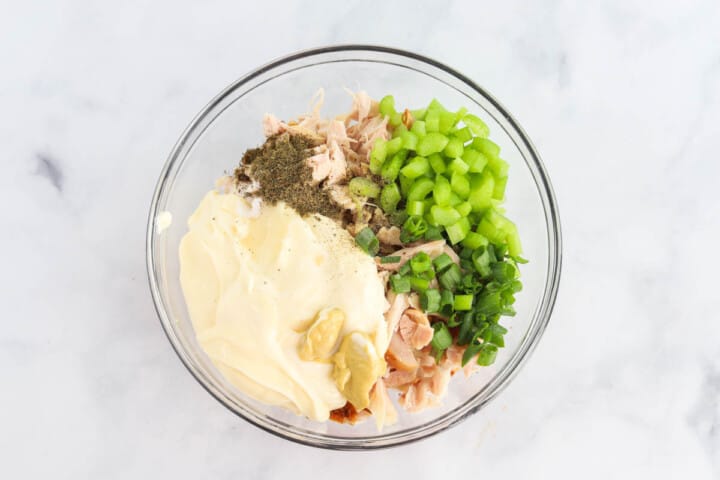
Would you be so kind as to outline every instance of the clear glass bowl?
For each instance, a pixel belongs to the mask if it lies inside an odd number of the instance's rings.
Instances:
[[[222,404],[254,425],[289,440],[313,446],[336,449],[367,449],[393,446],[419,440],[449,428],[479,410],[505,388],[537,344],[549,320],[557,292],[561,266],[561,237],[557,206],[547,173],[531,142],[512,116],[494,98],[467,77],[436,61],[409,52],[374,46],[337,46],[301,52],[265,65],[229,86],[215,98],[197,115],[175,145],[162,171],[151,204],[147,234],[147,266],[152,297],[163,328],[182,362],[202,386]],[[464,106],[488,122],[493,140],[501,146],[504,159],[511,165],[506,194],[508,215],[518,226],[529,263],[521,268],[524,287],[516,302],[517,316],[501,320],[510,331],[495,363],[466,379],[462,374],[454,377],[443,405],[415,415],[400,411],[399,422],[378,432],[372,420],[354,426],[310,421],[278,408],[256,402],[235,389],[219,373],[197,343],[179,283],[178,244],[186,229],[186,220],[219,176],[234,169],[246,149],[263,143],[261,119],[267,111],[287,120],[308,111],[310,97],[322,86],[325,90],[324,114],[333,115],[348,111],[351,99],[346,89],[367,91],[374,99],[393,93],[398,105],[423,106],[433,97],[452,110]],[[165,210],[173,215],[172,225],[158,234],[156,218]]]

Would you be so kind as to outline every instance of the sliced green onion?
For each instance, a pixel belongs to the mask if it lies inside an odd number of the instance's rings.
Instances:
[[[403,243],[408,243],[422,238],[428,228],[427,223],[423,217],[419,216],[410,216],[404,223],[401,230],[400,239]]]
[[[439,273],[443,272],[446,268],[450,267],[454,263],[451,257],[446,253],[442,253],[434,259],[432,262],[437,272]]]
[[[376,183],[369,179],[364,177],[354,177],[349,181],[348,186],[350,192],[354,195],[375,198],[380,194],[380,187]]]
[[[359,232],[355,238],[357,245],[364,251],[372,256],[376,255],[379,249],[379,241],[370,227],[365,227]]]
[[[410,283],[411,289],[416,292],[421,293],[429,288],[429,280],[424,278],[413,276],[409,276],[411,277],[407,277]]]
[[[401,195],[400,191],[398,187],[395,183],[387,183],[382,189],[380,196],[380,205],[383,211],[387,213],[392,213],[396,211],[397,205],[401,199]]]
[[[437,226],[428,226],[428,228],[426,232],[425,231],[424,239],[430,241],[435,240],[439,240],[443,238],[442,233],[442,229]]]
[[[441,294],[438,290],[433,288],[430,288],[420,294],[420,302],[422,309],[426,312],[431,313],[438,312],[440,309]]]
[[[478,355],[477,364],[481,366],[488,366],[493,364],[497,356],[498,351],[498,347],[492,344],[488,344],[482,343]]]
[[[473,266],[482,277],[488,276],[491,272],[490,267],[490,258],[488,250],[482,246],[477,249],[473,251],[472,257]]]
[[[419,156],[427,156],[433,153],[441,152],[445,148],[449,141],[448,137],[440,133],[434,132],[429,132],[426,136],[422,137],[418,142],[416,151]]]
[[[459,267],[454,263],[438,276],[438,281],[443,288],[453,291],[461,279],[461,272]]]
[[[395,293],[406,293],[411,291],[411,285],[409,279],[405,277],[398,274],[395,274],[390,277],[390,285],[392,289]]]
[[[455,295],[454,302],[453,306],[455,310],[460,311],[468,311],[472,309],[473,295]]]
[[[410,260],[410,265],[412,272],[418,274],[426,271],[430,269],[432,265],[432,262],[428,254],[424,252],[420,252],[414,256]]]
[[[434,335],[431,344],[434,349],[441,352],[445,350],[452,345],[452,336],[449,331],[446,324],[441,321],[433,324]]]
[[[408,275],[411,271],[409,263],[405,262],[398,270],[398,274],[402,275],[403,276]]]
[[[430,165],[428,161],[425,157],[420,156],[416,156],[409,161],[401,170],[401,171],[406,177],[414,179],[423,175],[430,171]]]

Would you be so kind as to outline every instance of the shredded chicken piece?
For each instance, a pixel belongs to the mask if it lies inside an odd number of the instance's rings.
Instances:
[[[389,227],[381,227],[376,235],[381,244],[392,246],[402,246],[402,242],[400,240],[400,236],[401,230],[396,226]]]
[[[388,302],[390,306],[384,315],[388,328],[388,336],[391,336],[395,331],[403,313],[409,306],[407,294],[403,293],[397,294],[391,290],[389,290],[387,296]]]
[[[390,366],[399,370],[411,371],[417,369],[419,365],[411,347],[404,341],[398,332],[395,332],[392,337],[387,351],[385,357]]]
[[[370,403],[368,409],[374,416],[378,430],[381,430],[383,426],[394,424],[397,420],[397,413],[388,394],[384,380],[380,378],[375,384],[370,393]]]

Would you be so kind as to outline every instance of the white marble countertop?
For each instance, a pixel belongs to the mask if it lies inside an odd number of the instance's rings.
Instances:
[[[423,1],[388,7],[362,2],[251,2],[150,2],[3,2],[0,24],[0,124],[3,302],[8,307],[0,331],[0,471],[3,478],[199,478],[361,478],[390,472],[414,478],[461,478],[473,472],[488,478],[667,478],[718,479],[720,473],[720,295],[714,292],[720,205],[720,4],[716,2],[628,2],[619,0],[595,2],[449,2],[446,7]],[[553,320],[534,356],[509,388],[484,411],[452,430],[408,447],[370,453],[325,452],[285,442],[244,423],[207,395],[178,361],[157,321],[148,290],[144,257],[145,218],[156,178],[170,148],[191,117],[221,88],[261,63],[296,50],[325,44],[354,42],[392,45],[432,56],[463,71],[501,99],[534,139],[550,173],[560,203],[565,242],[563,279]]]

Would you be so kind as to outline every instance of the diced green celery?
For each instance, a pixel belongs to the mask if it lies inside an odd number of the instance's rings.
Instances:
[[[447,110],[437,99],[433,98],[426,109],[431,110],[445,111]]]
[[[463,161],[468,164],[469,172],[474,173],[481,173],[488,161],[484,155],[478,151],[472,148],[466,148],[462,157]]]
[[[423,215],[425,209],[425,205],[423,201],[415,200],[407,202],[406,210],[409,215],[414,216],[419,216]]]
[[[447,178],[441,175],[438,175],[435,180],[435,183],[433,189],[433,198],[436,204],[440,206],[448,206],[450,202],[450,198],[452,191],[451,185]]]
[[[422,108],[424,109],[420,109],[412,110],[410,111],[413,118],[413,119],[418,120],[424,120],[426,115],[427,109]]]
[[[436,132],[429,132],[426,136],[421,138],[418,142],[416,151],[418,155],[427,156],[433,153],[441,152],[446,146],[449,140],[446,136]]]
[[[426,125],[424,121],[416,119],[413,123],[410,131],[414,133],[416,136],[421,137],[425,136],[427,132],[426,131]]]
[[[392,116],[391,115],[396,112],[394,107],[395,103],[394,97],[391,95],[387,95],[381,99],[379,103],[379,110],[382,115]]]
[[[497,179],[502,178],[508,176],[509,166],[507,162],[496,156],[489,156],[488,159],[488,166],[493,173]]]
[[[456,172],[452,174],[450,182],[452,190],[462,199],[467,199],[469,195],[470,189],[470,184],[467,176]]]
[[[458,173],[464,175],[470,170],[468,164],[459,158],[455,158],[448,164],[448,168],[449,172],[454,173]]]
[[[402,167],[407,156],[407,150],[402,150],[397,153],[388,161],[386,161],[381,170],[381,175],[383,179],[387,182],[393,182],[397,177]]]
[[[400,190],[403,197],[407,197],[410,188],[414,182],[414,180],[406,177],[402,174],[401,173],[398,177],[398,178],[400,185]]]
[[[508,177],[501,177],[495,179],[495,184],[492,197],[494,199],[502,201],[504,197]]]
[[[402,125],[402,117],[401,113],[397,112],[393,112],[389,117],[389,124],[394,127],[398,127],[398,126]]]
[[[401,138],[394,138],[387,141],[386,144],[386,153],[388,156],[394,154],[398,152],[402,149],[402,143],[403,143]]]
[[[469,202],[466,201],[459,204],[453,207],[461,214],[461,216],[465,217],[469,215],[472,209],[472,207]]]
[[[460,204],[463,203],[463,199],[454,192],[452,192],[450,196],[450,201],[449,205],[453,207],[455,207]]]
[[[461,219],[461,215],[454,208],[450,207],[444,207],[439,205],[435,205],[430,209],[430,214],[435,224],[439,225],[446,226],[454,224]],[[469,225],[468,228],[469,231]]]
[[[435,182],[427,177],[421,177],[415,180],[408,190],[407,199],[408,201],[419,200],[423,200],[433,189]]]
[[[407,127],[403,124],[401,123],[400,125],[396,126],[393,130],[392,134],[393,138],[402,138],[403,134],[407,132],[408,131]]]
[[[438,153],[435,153],[428,156],[429,163],[434,172],[439,175],[446,171],[446,167],[445,162],[442,156]]]
[[[489,157],[495,157],[499,156],[500,151],[500,147],[489,139],[477,137],[472,142],[473,147],[482,153]]]
[[[494,243],[501,244],[505,242],[506,235],[503,231],[498,229],[487,217],[483,217],[483,218],[478,225],[476,232],[484,236],[490,241]]]
[[[439,112],[435,110],[429,110],[425,116],[426,130],[427,133],[434,132],[439,132]]]
[[[474,174],[471,176],[470,187],[470,193],[468,197],[468,202],[471,204],[473,212],[479,212],[489,208],[492,204],[492,196],[494,189],[494,177],[488,172],[481,174]]]
[[[453,245],[458,243],[464,239],[470,231],[471,228],[470,223],[466,216],[458,220],[453,224],[446,226],[446,231],[448,235],[449,240]]]
[[[463,142],[455,136],[451,136],[443,152],[446,157],[451,158],[455,158],[462,157],[464,150]]]
[[[400,136],[403,140],[403,148],[410,150],[416,150],[417,145],[418,141],[418,136],[410,131],[404,131]]]
[[[394,183],[387,183],[382,189],[380,196],[380,205],[383,211],[387,213],[391,213],[396,211],[397,205],[401,199],[401,195],[398,186]]]
[[[471,131],[469,127],[466,127],[468,126],[458,129],[454,132],[454,136],[459,139],[464,143],[468,142],[468,141],[472,140],[473,136]]]
[[[369,167],[370,171],[374,174],[379,174],[387,155],[387,144],[388,142],[382,139],[378,138],[375,142],[372,150],[370,156]]]
[[[401,170],[406,177],[414,179],[421,176],[430,171],[430,166],[428,160],[424,157],[420,156],[416,156],[411,159]]]
[[[466,114],[463,118],[463,122],[467,125],[476,136],[484,138],[489,135],[489,129],[485,122],[478,117],[472,114]]]
[[[509,230],[506,238],[508,247],[508,252],[511,257],[516,257],[522,254],[522,247],[517,228],[513,224],[513,228]]]
[[[489,242],[484,236],[478,233],[470,231],[467,235],[463,241],[461,242],[464,247],[474,250],[482,246],[487,246]]]
[[[456,117],[455,113],[446,111],[440,111],[439,116],[439,132],[446,134],[452,129],[456,122]]]

